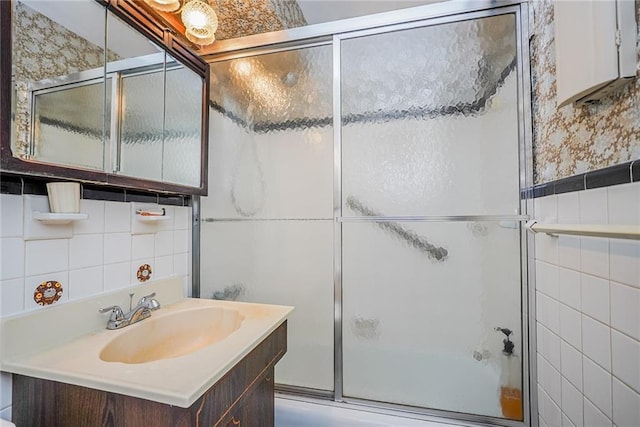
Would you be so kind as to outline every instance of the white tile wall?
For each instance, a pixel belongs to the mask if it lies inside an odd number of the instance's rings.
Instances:
[[[77,299],[98,294],[104,291],[104,265],[94,267],[72,270],[69,273],[68,289],[69,299]]]
[[[133,260],[142,260],[146,259],[153,258],[154,254],[155,236],[154,234],[141,234],[132,236],[132,247],[131,251]]]
[[[583,399],[583,405],[584,423],[585,427],[612,427],[612,421],[595,406],[585,396]]]
[[[172,219],[136,228],[136,236],[132,232],[132,203],[109,202],[90,200],[81,200],[81,212],[89,214],[89,219],[64,226],[45,225],[31,219],[31,211],[36,208],[45,211],[49,208],[46,196],[22,196],[1,194],[0,199],[0,316],[7,316],[41,308],[33,299],[34,290],[42,281],[57,280],[63,284],[64,292],[57,304],[70,300],[98,294],[137,283],[136,272],[140,264],[148,263],[153,267],[153,279],[176,274],[184,278],[185,289],[190,289],[191,248],[190,244],[191,222],[191,208],[165,206]],[[11,376],[3,373],[0,379],[0,418],[11,419]]]
[[[131,232],[131,209],[128,203],[114,202],[105,202],[105,213],[104,217],[105,221],[105,233]]]
[[[562,378],[562,405],[563,411],[567,416],[574,426],[581,427],[584,425],[583,416],[583,396],[580,390],[573,386],[566,378]]]
[[[15,278],[24,276],[24,242],[22,238],[8,237],[0,238],[0,254],[1,258],[0,265],[0,280]]]
[[[24,267],[26,276],[63,271],[69,270],[69,239],[55,239],[53,240],[34,240],[25,242],[25,258]]]
[[[619,332],[612,330],[612,364],[613,374],[640,394],[640,342]]]
[[[85,235],[74,235],[69,241],[69,269],[76,269],[102,265],[104,261],[104,234],[87,234]]]
[[[109,291],[125,287],[130,284],[130,276],[132,268],[130,261],[111,264],[105,264],[104,267],[104,283],[103,281],[105,291]]]
[[[613,378],[613,421],[615,425],[619,427],[628,426],[632,427],[637,426],[640,421],[640,395],[632,390],[616,378]]]
[[[540,425],[550,427],[570,426],[583,427],[613,426],[620,427],[640,427],[640,242],[615,239],[536,235],[535,264],[536,268],[538,364],[539,410]],[[535,218],[539,221],[590,224],[640,224],[640,182],[605,188],[544,197],[534,201]],[[560,378],[560,400],[558,400],[558,374]],[[560,356],[559,365],[557,353],[558,343]]]
[[[86,213],[90,217],[86,220],[73,222],[72,226],[74,235],[83,234],[100,234],[104,233],[105,201],[89,200],[82,200],[80,209],[81,213]]]
[[[129,232],[122,233],[117,232],[113,233],[105,233],[104,238],[104,264],[120,263],[131,260],[131,255],[132,237]]]
[[[16,195],[0,194],[0,237],[22,237],[23,231],[23,211],[22,196]]]
[[[167,230],[165,231],[159,231],[155,236],[155,247],[154,254],[156,257],[163,256],[172,255],[174,251],[174,230]]]

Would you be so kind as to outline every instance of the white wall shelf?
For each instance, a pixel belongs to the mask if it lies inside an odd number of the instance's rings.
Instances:
[[[68,224],[74,221],[89,219],[89,215],[85,213],[56,213],[33,211],[32,214],[32,218],[44,224],[51,225],[63,225]]]
[[[147,222],[151,223],[155,222],[168,220],[172,218],[171,217],[167,215],[146,215],[136,214],[136,220],[143,222]]]

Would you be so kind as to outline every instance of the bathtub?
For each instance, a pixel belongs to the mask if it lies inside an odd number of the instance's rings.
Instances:
[[[338,404],[328,401],[309,399],[299,400],[298,398],[282,395],[278,395],[275,400],[275,427],[393,427],[449,427],[468,426],[472,424],[457,424],[445,419],[441,422],[423,420],[368,411],[358,406],[350,408],[348,404]]]

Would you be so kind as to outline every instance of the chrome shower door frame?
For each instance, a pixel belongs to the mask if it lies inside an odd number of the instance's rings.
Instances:
[[[529,60],[529,7],[526,1],[493,1],[481,2],[472,0],[439,3],[368,16],[221,41],[206,50],[202,55],[209,63],[232,59],[331,44],[333,48],[333,93],[334,195],[333,201],[334,233],[334,393],[294,386],[281,386],[276,389],[286,394],[334,400],[327,403],[339,406],[360,407],[369,411],[391,414],[408,414],[412,417],[432,421],[444,418],[466,422],[508,426],[537,426],[537,394],[534,388],[536,384],[535,346],[535,305],[534,272],[532,261],[528,254],[533,252],[533,239],[527,235],[524,225],[533,207],[523,191],[533,185],[532,163],[531,106]],[[342,222],[363,221],[407,221],[416,222],[484,220],[513,220],[520,224],[521,258],[521,313],[524,422],[519,422],[500,418],[433,409],[426,409],[354,398],[347,398],[343,395],[342,240]],[[341,81],[340,68],[341,42],[351,38],[493,16],[514,13],[516,24],[516,37],[518,109],[520,212],[511,216],[466,216],[358,218],[342,216],[342,164]],[[199,266],[200,254],[199,239],[199,209],[194,209],[193,295],[199,296],[200,287]]]

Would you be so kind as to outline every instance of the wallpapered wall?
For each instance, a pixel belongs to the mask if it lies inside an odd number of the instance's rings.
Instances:
[[[215,37],[220,40],[287,29],[306,25],[306,21],[297,3],[293,1],[281,0],[255,0],[251,1],[217,0],[213,4],[218,16],[219,26]]]
[[[13,40],[14,52],[12,60],[16,95],[15,103],[16,107],[15,122],[16,126],[14,154],[20,156],[26,155],[29,141],[30,124],[28,83],[48,78],[62,76],[75,72],[96,68],[104,65],[104,56],[103,49],[91,43],[43,15],[26,6],[20,2],[16,2],[14,13],[15,31]],[[117,60],[118,56],[109,51],[109,60]]]
[[[616,93],[603,99],[601,105],[580,107],[568,106],[558,109],[556,105],[554,27],[553,0],[537,0],[530,3],[534,18],[533,35],[530,45],[531,49],[532,92],[533,106],[534,176],[535,183],[542,183],[640,158],[640,79],[635,80]],[[640,3],[636,2],[637,21],[640,22]],[[640,59],[640,45],[637,52]],[[637,38],[640,42],[640,33]]]

